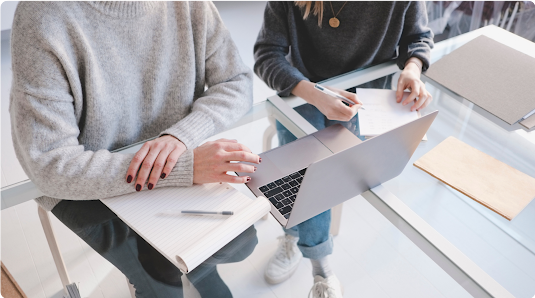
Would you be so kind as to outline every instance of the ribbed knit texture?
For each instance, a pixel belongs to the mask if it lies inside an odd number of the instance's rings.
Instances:
[[[385,62],[396,57],[396,49],[399,45],[398,66],[403,69],[406,61],[412,56],[422,59],[424,71],[429,67],[430,50],[433,45],[433,33],[427,26],[427,14],[424,2],[418,1],[413,2],[399,1],[394,2],[382,1],[348,1],[342,9],[345,1],[323,1],[324,11],[321,28],[318,24],[318,17],[310,13],[307,19],[303,20],[304,11],[295,5],[295,1],[269,1],[264,12],[264,21],[254,47],[255,63],[254,69],[256,74],[273,89],[278,91],[280,96],[288,96],[296,85],[302,80],[308,80],[316,82],[354,70]],[[337,14],[340,24],[338,28],[331,28],[328,22],[333,16],[332,8]]]
[[[118,18],[133,18],[141,16],[155,8],[156,4],[152,2],[123,1],[95,1],[93,2],[87,2],[98,10],[107,15]]]
[[[190,186],[193,180],[193,149],[208,137],[224,129],[247,112],[252,105],[252,73],[242,62],[237,50],[212,3],[208,2],[92,2],[21,2],[16,11],[12,32],[12,54],[13,82],[10,100],[12,133],[16,154],[25,172],[46,196],[36,200],[49,211],[61,200],[95,200],[135,192],[134,183],[126,184],[126,172],[134,154],[111,153],[110,151],[153,137],[169,133],[181,140],[188,148],[170,174],[156,186]]]

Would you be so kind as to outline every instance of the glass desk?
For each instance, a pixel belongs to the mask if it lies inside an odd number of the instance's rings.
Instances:
[[[344,204],[340,234],[334,238],[334,252],[331,258],[332,268],[344,285],[346,297],[446,297],[470,297],[467,291],[453,279],[439,266],[383,217],[380,213],[360,195]],[[35,288],[28,288],[21,284],[29,297],[41,297],[33,294],[42,287],[47,291],[60,291],[60,282],[44,237],[38,235],[43,233],[33,202],[28,202],[42,194],[30,180],[23,180],[2,188],[2,260],[17,280],[21,279],[42,280],[34,283]],[[249,256],[230,256],[217,267],[217,275],[211,268],[192,278],[197,286],[207,285],[205,278],[212,278],[218,285],[209,283],[206,288],[198,289],[200,293],[212,293],[210,289],[221,289],[221,294],[228,288],[234,297],[306,297],[312,285],[311,266],[309,260],[303,260],[298,269],[289,281],[273,286],[264,282],[263,271],[269,259],[274,253],[278,242],[277,237],[283,234],[281,227],[272,217],[255,223],[258,243]],[[126,280],[117,270],[111,271],[110,264],[102,265],[105,261],[52,216],[50,217],[71,282],[79,282],[83,297],[128,297]],[[304,136],[301,126],[307,126],[301,119],[289,117],[269,100],[255,105],[247,115],[227,130],[209,139],[214,140],[221,138],[236,139],[247,146],[254,152],[265,151],[264,134],[270,135],[271,123],[276,119],[297,135]],[[33,230],[35,240],[26,240],[35,248],[32,253],[24,254],[25,249],[19,248],[21,231],[27,231],[31,225],[38,225]],[[252,198],[252,193],[243,185],[232,185]],[[81,272],[95,270],[97,278],[91,279]],[[122,152],[135,152],[141,144],[135,144]],[[18,220],[26,226],[19,230],[14,224]],[[250,249],[251,241],[237,244]],[[35,264],[27,260],[39,260]],[[99,287],[103,294],[99,296]],[[110,288],[114,294],[110,296]]]
[[[535,178],[535,135],[518,124],[511,126],[440,85],[428,79],[423,75],[422,79],[435,100],[422,111],[424,115],[437,109],[440,113],[427,133],[428,139],[420,144],[401,175],[361,195],[365,198],[471,294],[476,297],[532,297],[535,293],[535,199],[517,217],[509,221],[412,165],[418,159],[448,137],[452,136]],[[535,44],[495,26],[488,26],[437,44],[432,52],[432,63],[479,35],[484,34],[531,56],[535,57]],[[399,71],[393,61],[365,69],[352,72],[325,81],[321,84],[346,89],[392,74],[392,89],[396,85]],[[300,125],[300,131],[296,130],[294,134],[310,134],[317,130],[292,109],[305,103],[301,98],[293,97],[282,99],[274,95],[270,100]]]
[[[401,175],[344,203],[340,236],[335,237],[335,250],[331,258],[335,272],[344,285],[346,297],[514,297],[531,298],[535,293],[535,203],[531,203],[517,218],[509,222],[414,167],[412,163],[447,137],[454,136],[482,151],[530,175],[535,177],[535,145],[519,133],[506,131],[486,115],[480,115],[468,102],[456,97],[441,88],[428,83],[427,86],[435,100],[423,112],[439,110],[439,115],[427,134],[428,142],[422,142]],[[276,286],[270,286],[263,281],[263,270],[276,247],[276,237],[283,232],[273,218],[256,223],[259,242],[252,254],[240,262],[218,266],[218,272],[235,297],[304,297],[312,285],[310,262],[304,262],[290,281]],[[275,95],[267,101],[256,104],[248,114],[227,130],[208,140],[223,138],[236,139],[250,148],[254,152],[264,152],[274,132],[273,125],[275,118],[299,138],[317,131],[292,108],[305,103],[301,98],[291,97],[282,99]],[[328,80],[325,85],[346,89],[397,72],[399,68],[392,62],[383,64]],[[23,179],[2,187],[2,210],[18,205],[42,195],[31,181]],[[486,27],[436,45],[433,55],[436,59],[480,34],[502,34],[498,29]],[[232,185],[251,197],[252,193],[243,185]],[[135,152],[142,145],[134,144],[122,152]]]

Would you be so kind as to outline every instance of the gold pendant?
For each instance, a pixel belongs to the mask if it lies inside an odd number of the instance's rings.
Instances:
[[[340,25],[340,21],[335,17],[334,17],[329,20],[329,24],[332,28],[336,28]]]

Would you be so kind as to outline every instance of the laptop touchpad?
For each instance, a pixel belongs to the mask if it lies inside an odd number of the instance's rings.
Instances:
[[[280,171],[286,174],[289,174],[301,169],[307,167],[314,162],[334,154],[331,151],[313,136],[307,136],[287,144],[274,150],[264,153],[276,166]]]

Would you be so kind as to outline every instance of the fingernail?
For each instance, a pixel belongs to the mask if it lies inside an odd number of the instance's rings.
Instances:
[[[148,184],[148,189],[151,190],[153,189],[154,185],[151,183]]]
[[[254,167],[254,173],[257,169],[257,167]]]
[[[259,158],[259,163],[263,162],[262,161],[262,158]]]
[[[127,183],[131,183],[133,178],[131,175],[128,175],[127,179]]]
[[[248,182],[252,179],[250,177],[247,177],[247,182]]]
[[[140,184],[136,184],[136,191],[140,191],[141,189],[141,185]]]
[[[163,172],[160,177],[162,179],[164,179],[166,176],[165,172],[164,174]]]

